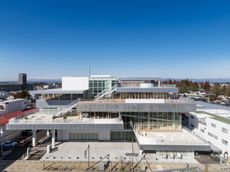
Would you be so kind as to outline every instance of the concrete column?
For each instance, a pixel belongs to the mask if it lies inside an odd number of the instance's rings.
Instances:
[[[49,130],[47,130],[46,135],[49,136],[50,136],[50,134]]]
[[[32,146],[35,147],[36,145],[36,130],[33,130],[32,133]]]
[[[51,148],[54,149],[55,147],[55,130],[52,130],[52,135],[51,144]]]
[[[150,113],[148,113],[148,130],[150,130]]]
[[[108,130],[106,131],[99,131],[98,135],[99,134],[98,138],[99,137],[98,139],[101,141],[109,141],[110,139],[110,131]]]
[[[159,79],[158,81],[158,87],[162,86],[161,85],[161,83]]]

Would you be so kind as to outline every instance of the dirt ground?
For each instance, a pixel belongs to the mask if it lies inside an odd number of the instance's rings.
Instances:
[[[56,161],[36,161],[28,160],[6,161],[2,160],[1,162],[0,160],[0,170],[2,171],[13,172],[31,172],[31,171],[35,172],[56,171],[74,171],[72,172],[81,171],[96,171],[100,170],[100,164],[95,164],[95,162],[91,162],[90,164],[90,168],[88,168],[88,163],[86,162],[72,162],[68,161],[64,162]],[[136,164],[128,163],[115,162],[109,163],[104,162],[105,167],[104,171],[132,171],[132,167],[135,166],[137,167],[133,170],[136,171],[145,171],[145,169],[149,169],[146,171],[155,171],[171,169],[175,169],[186,168],[188,164],[182,163],[150,163],[150,167],[147,163],[143,162],[136,166]],[[203,170],[205,171],[214,172],[230,171],[230,166],[229,166],[225,164],[211,164],[207,165],[197,164],[189,164],[189,166],[190,167],[198,167]]]

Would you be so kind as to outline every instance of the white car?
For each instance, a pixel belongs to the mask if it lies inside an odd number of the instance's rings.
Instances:
[[[13,147],[17,146],[17,142],[9,140],[5,141],[2,143],[3,148],[4,147]]]

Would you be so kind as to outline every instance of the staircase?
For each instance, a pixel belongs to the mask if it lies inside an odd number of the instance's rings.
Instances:
[[[95,100],[98,100],[102,98],[106,95],[109,95],[113,93],[116,89],[116,85],[112,86],[114,87],[110,87],[112,88],[108,90],[106,89],[101,92],[95,96]]]
[[[80,102],[80,98],[76,100],[71,103],[67,106],[64,106],[66,107],[59,109],[61,110],[57,112],[54,116],[60,116],[66,113],[72,109],[72,108],[76,107],[77,103]]]

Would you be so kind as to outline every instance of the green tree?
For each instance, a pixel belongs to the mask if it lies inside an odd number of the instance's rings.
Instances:
[[[217,83],[212,87],[212,91],[213,93],[216,97],[221,94],[221,87],[219,83]]]
[[[14,96],[14,98],[21,98],[26,99],[30,99],[31,96],[30,95],[27,90],[23,90],[23,91],[18,92],[12,96]]]
[[[204,84],[203,88],[204,88],[206,92],[209,92],[211,88],[210,84],[207,80]]]

